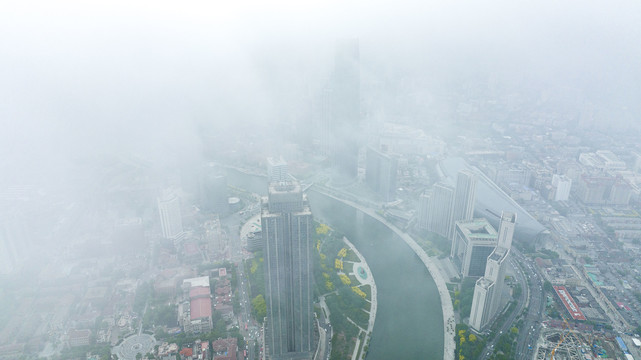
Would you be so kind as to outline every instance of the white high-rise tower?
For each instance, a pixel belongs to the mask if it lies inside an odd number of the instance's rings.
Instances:
[[[503,290],[504,284],[506,261],[510,251],[516,220],[516,214],[508,212],[504,212],[501,217],[499,228],[498,241],[497,246],[488,258],[485,271],[485,275],[476,281],[469,323],[471,327],[477,331],[482,331],[496,315],[502,304],[501,298]]]
[[[174,240],[179,238],[183,233],[182,220],[180,206],[180,199],[172,190],[165,190],[162,195],[162,196],[157,199],[161,225],[162,235],[165,238]]]

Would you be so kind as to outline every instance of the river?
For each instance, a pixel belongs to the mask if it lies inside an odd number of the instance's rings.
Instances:
[[[378,310],[367,357],[368,360],[386,359],[443,359],[443,321],[440,300],[436,286],[425,266],[414,252],[397,236],[383,224],[355,209],[338,201],[312,191],[308,195],[312,212],[317,219],[327,222],[330,226],[346,235],[365,257],[378,287]],[[267,186],[264,178],[252,177],[232,171],[228,171],[228,184],[266,195]]]

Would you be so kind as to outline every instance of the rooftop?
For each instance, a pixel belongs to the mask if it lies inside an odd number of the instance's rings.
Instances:
[[[193,287],[190,289],[189,296],[191,299],[199,297],[209,297],[210,293],[210,289],[209,286],[205,287],[201,286],[196,286],[198,287]]]
[[[209,297],[202,297],[191,300],[190,305],[190,319],[193,320],[208,317],[212,316],[211,300]]]
[[[467,238],[476,239],[497,239],[498,235],[496,231],[489,223],[486,219],[482,218],[472,219],[474,220],[462,221],[457,221],[457,226]]]
[[[201,277],[193,278],[183,280],[183,283],[190,283],[191,287],[209,287],[209,276],[205,276]]]

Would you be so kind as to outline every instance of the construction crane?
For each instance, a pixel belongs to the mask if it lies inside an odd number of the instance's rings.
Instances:
[[[552,350],[550,359],[552,360],[556,360],[554,356],[556,351],[563,342],[565,338],[566,333],[563,333],[559,341],[553,350]],[[562,319],[563,319],[564,327],[565,328],[570,331],[574,331],[570,329],[569,324],[566,319],[565,316],[561,315]]]

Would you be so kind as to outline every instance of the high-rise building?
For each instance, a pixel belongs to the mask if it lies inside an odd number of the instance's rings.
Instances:
[[[470,326],[477,331],[483,331],[498,312],[503,303],[502,298],[507,258],[510,252],[516,219],[516,214],[507,212],[503,212],[499,225],[498,241],[496,247],[487,259],[487,263],[483,277],[476,281],[470,316]]]
[[[207,213],[214,213],[223,214],[227,212],[229,208],[228,200],[227,179],[226,175],[222,169],[212,163],[209,163],[202,167],[199,182],[199,196],[200,210]]]
[[[451,234],[452,228],[451,222],[453,218],[453,209],[455,190],[450,186],[444,183],[437,183],[432,188],[421,195],[419,202],[418,216],[417,221],[418,227],[438,234],[447,238],[452,238]]]
[[[265,276],[265,290],[267,310],[267,318],[265,340],[265,351],[268,359],[311,359],[313,338],[312,293],[312,246],[311,241],[312,215],[306,198],[298,182],[270,183],[267,198],[263,198],[261,212],[262,236],[264,240]]]
[[[467,170],[462,170],[458,172],[452,214],[452,218],[450,222],[450,238],[453,239],[455,228],[456,221],[468,220],[472,220],[474,213],[476,182],[476,175],[473,171]]]
[[[429,227],[430,230],[442,236],[450,238],[450,236],[452,217],[454,202],[454,195],[455,193],[453,188],[443,183],[436,183],[433,188],[433,192],[432,201],[429,208],[431,221]]]
[[[290,180],[289,178],[288,167],[287,162],[281,157],[277,159],[276,158],[268,157],[267,160],[267,164],[268,178],[269,182],[285,182]]]
[[[366,164],[366,182],[371,189],[381,196],[384,201],[390,201],[394,199],[396,191],[396,179],[397,175],[398,161],[396,157],[386,153],[385,151],[379,151],[369,147],[367,151]]]
[[[496,247],[498,235],[496,231],[486,219],[482,218],[464,221],[456,221],[455,228],[454,239],[452,244],[451,253],[452,260],[455,265],[463,277],[480,277],[484,274],[488,257]]]
[[[628,205],[632,192],[630,184],[623,178],[619,176],[612,176],[608,174],[601,174],[595,176],[583,173],[580,177],[576,185],[576,189],[575,193],[578,199],[585,204],[596,205]]]
[[[359,44],[358,39],[339,41],[336,46],[334,70],[331,82],[331,114],[330,128],[333,139],[332,159],[335,167],[340,174],[348,177],[355,178],[357,174],[358,162],[360,114],[360,67]]]
[[[559,175],[555,174],[552,178],[552,185],[554,192],[554,201],[567,201],[569,198],[572,182],[573,181],[564,175]]]
[[[427,190],[421,194],[419,198],[418,208],[417,215],[417,228],[424,230],[430,230],[429,226],[431,219],[431,214],[429,211],[429,207],[432,200],[433,190]]]
[[[159,211],[162,234],[163,237],[169,239],[178,239],[183,233],[182,221],[179,197],[171,190],[165,190],[162,195],[157,201]]]

